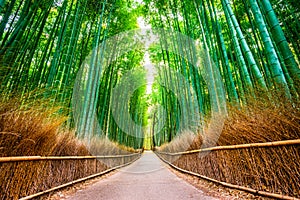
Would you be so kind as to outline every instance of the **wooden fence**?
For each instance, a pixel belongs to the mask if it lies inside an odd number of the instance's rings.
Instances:
[[[161,160],[165,162],[171,166],[172,167],[184,173],[199,177],[199,178],[227,187],[244,191],[258,195],[277,199],[296,200],[300,200],[299,198],[289,196],[280,194],[277,194],[265,191],[261,191],[247,187],[242,186],[229,183],[222,181],[217,180],[194,172],[183,169],[175,165],[169,161],[165,158],[162,156],[167,156],[174,157],[183,156],[191,154],[208,152],[212,151],[227,151],[243,149],[260,148],[270,148],[284,146],[300,145],[300,139],[297,139],[293,140],[280,141],[260,143],[242,144],[236,145],[218,146],[200,149],[188,151],[178,152],[163,152],[157,151],[155,152]]]

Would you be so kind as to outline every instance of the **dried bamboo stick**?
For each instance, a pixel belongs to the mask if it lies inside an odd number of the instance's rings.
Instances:
[[[299,145],[300,143],[300,139],[296,139],[294,140],[290,140],[280,141],[261,143],[242,144],[237,145],[219,146],[212,147],[208,148],[193,150],[189,151],[172,153],[164,152],[158,152],[156,153],[163,154],[173,156],[177,155],[190,154],[204,152],[211,151],[228,150],[232,150],[250,148],[260,148],[269,147],[282,146],[295,145]]]
[[[289,200],[300,200],[299,198],[289,196],[278,194],[262,191],[261,191],[246,187],[232,184],[220,181],[201,175],[197,173],[182,169],[169,162],[157,154],[159,158],[163,161],[168,164],[175,169],[176,169],[184,173],[190,174],[196,176],[205,180],[210,181],[223,186],[226,187],[227,187],[240,190],[262,196],[278,199]]]
[[[13,162],[30,161],[55,160],[73,160],[92,159],[101,159],[118,158],[129,157],[134,156],[141,153],[132,153],[134,154],[118,155],[113,155],[95,156],[25,156],[7,157],[0,157],[0,163],[3,162]]]
[[[85,181],[89,179],[95,178],[99,176],[103,175],[117,169],[128,165],[134,162],[138,159],[139,159],[139,155],[137,158],[132,161],[128,163],[117,166],[104,171],[84,178],[78,179],[74,181],[69,182],[61,185],[44,191],[34,194],[33,194],[29,196],[20,198],[19,200],[27,200],[35,198],[49,193],[75,184]]]

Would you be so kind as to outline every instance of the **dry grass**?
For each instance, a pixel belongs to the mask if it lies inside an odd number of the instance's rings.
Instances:
[[[214,179],[263,191],[288,195],[300,198],[300,147],[295,145],[292,146],[242,149],[218,151],[213,151],[206,155],[198,154],[191,154],[178,157],[163,156],[178,166],[187,170],[195,172]],[[295,139],[300,139],[300,118],[299,103],[291,104],[284,101],[273,103],[269,103],[263,99],[254,101],[245,108],[239,109],[231,107],[228,116],[225,121],[222,132],[217,142],[217,146],[276,141]],[[177,141],[173,142],[161,148],[161,151],[175,152],[182,151],[183,146],[185,150],[192,149],[197,149],[210,146],[209,142],[204,146],[202,141],[210,141],[209,137],[203,139],[199,134],[189,148],[186,148],[186,140],[181,143]],[[210,144],[214,143],[215,138],[213,136]],[[189,133],[187,136],[181,136],[192,138]],[[213,132],[206,135],[212,136]]]
[[[67,118],[61,114],[63,110],[59,107],[49,109],[49,105],[46,101],[33,103],[25,102],[16,98],[11,98],[7,100],[2,99],[0,105],[0,156],[51,156],[68,156],[91,155],[88,148],[84,144],[75,137],[73,132],[69,131],[63,131],[61,127]],[[16,199],[78,179],[96,173],[103,171],[107,168],[125,163],[134,157],[123,159],[112,159],[103,161],[99,160],[38,161],[30,162],[22,162],[0,163],[0,199]],[[117,154],[128,154],[134,150],[118,146],[105,139],[94,139],[92,143],[93,152],[99,153],[100,155]]]

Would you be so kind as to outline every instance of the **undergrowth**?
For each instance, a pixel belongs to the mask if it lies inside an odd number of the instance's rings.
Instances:
[[[52,106],[49,100],[29,101],[23,98],[11,98],[0,99],[0,157],[23,156],[86,156],[91,155],[89,150],[83,141],[78,140],[72,132],[63,127],[67,119],[63,108],[59,106]],[[97,160],[69,160],[65,161],[55,160],[51,161],[17,162],[0,163],[0,199],[16,199],[60,185],[93,174],[98,173],[107,169],[130,161],[133,157],[128,158]],[[91,148],[100,155],[108,155],[127,154],[135,151],[129,148],[119,146],[105,139],[94,138],[91,144]]]
[[[200,174],[217,180],[248,187],[258,190],[287,195],[300,198],[300,149],[299,145],[290,145],[288,146],[255,148],[215,151],[205,154],[197,153],[174,157],[163,155],[165,159],[171,161],[176,165],[184,169],[196,172]],[[249,101],[247,105],[241,108],[229,106],[228,116],[226,118],[224,124],[220,123],[218,127],[207,129],[205,134],[194,135],[189,132],[184,133],[173,141],[158,148],[158,151],[172,152],[176,152],[197,149],[213,146],[220,146],[278,141],[296,139],[300,138],[300,103],[291,103],[284,101],[271,102],[263,98]],[[218,129],[222,130],[220,135],[213,133]]]

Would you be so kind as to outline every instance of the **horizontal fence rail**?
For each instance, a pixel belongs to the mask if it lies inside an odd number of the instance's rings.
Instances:
[[[141,153],[132,153],[134,154],[115,155],[109,155],[91,156],[24,156],[6,157],[0,157],[0,163],[9,162],[13,162],[32,161],[36,161],[59,160],[72,160],[99,159],[121,158],[135,156]]]
[[[232,145],[222,146],[218,146],[200,149],[188,151],[172,153],[166,152],[158,152],[158,151],[155,153],[162,154],[172,156],[176,156],[180,155],[198,153],[211,151],[230,150],[242,149],[251,148],[259,148],[270,147],[283,146],[296,145],[300,145],[300,139],[297,139],[293,140],[277,141],[273,142],[257,143],[246,144]]]
[[[141,153],[135,153],[133,154],[123,155],[109,156],[71,156],[73,161],[75,157],[79,160],[81,159],[85,159],[83,157],[87,157],[86,159],[96,159],[100,157],[101,158],[116,158],[134,156],[138,156],[138,157],[130,162],[120,165],[116,166],[106,170],[99,173],[95,174],[82,178],[63,184],[49,189],[44,191],[40,192],[24,197],[23,197],[18,200],[27,200],[36,198],[44,195],[73,185],[79,183],[83,182],[87,180],[101,176],[108,173],[112,171],[120,168],[129,165],[134,162],[140,157]],[[49,160],[59,160],[57,159],[48,159]],[[70,160],[68,159],[59,159],[61,160]],[[41,157],[44,158],[50,158],[48,157]],[[48,160],[46,159],[44,159],[44,160]],[[25,160],[20,160],[23,161]]]
[[[169,165],[173,168],[184,173],[192,175],[208,181],[227,187],[243,191],[248,192],[253,194],[262,196],[267,197],[278,199],[291,200],[300,200],[299,198],[289,196],[278,194],[262,191],[257,190],[250,188],[238,185],[236,185],[220,181],[202,175],[191,171],[185,170],[171,163],[159,155],[157,154],[160,159]]]
[[[217,180],[197,173],[183,169],[175,165],[164,158],[163,159],[162,155],[169,156],[176,156],[192,154],[212,151],[231,150],[245,149],[254,148],[259,148],[276,147],[283,146],[300,145],[300,139],[296,139],[294,140],[290,140],[270,142],[260,143],[241,144],[237,145],[218,146],[200,149],[188,151],[171,153],[165,152],[161,152],[157,151],[155,152],[160,159],[175,169],[184,173],[192,175],[211,182],[227,187],[240,190],[258,195],[277,199],[296,200],[300,200],[299,198],[268,192],[258,190],[251,188],[233,184]]]

